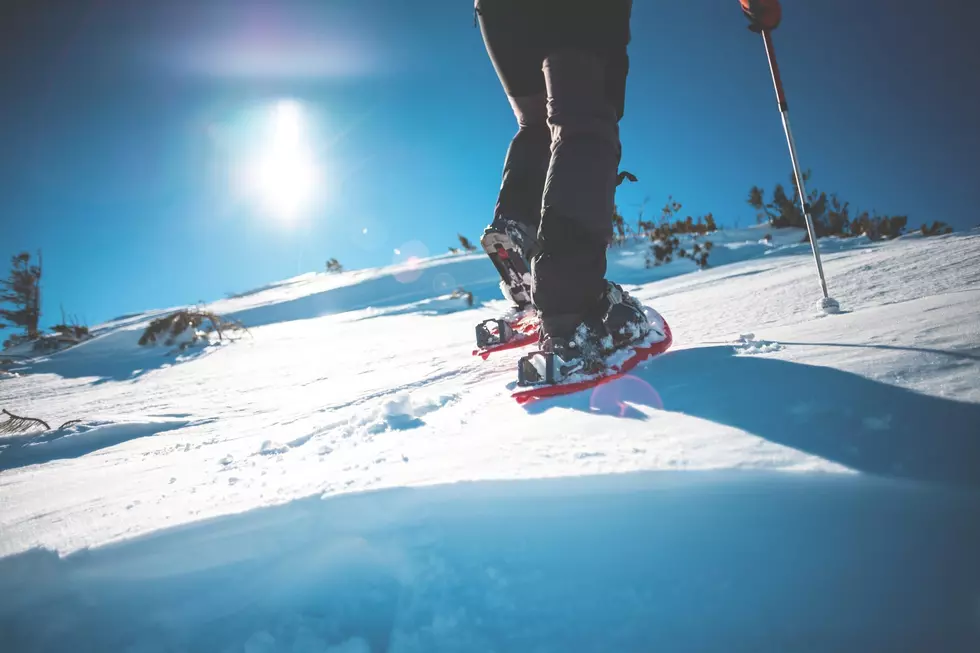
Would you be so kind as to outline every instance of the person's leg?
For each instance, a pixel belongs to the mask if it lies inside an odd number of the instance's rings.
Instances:
[[[494,218],[519,222],[523,232],[532,238],[537,232],[540,223],[543,189],[551,155],[551,132],[547,122],[545,83],[541,65],[544,54],[539,27],[545,15],[542,2],[533,0],[479,0],[476,5],[482,34],[487,50],[516,117],[519,129],[511,142],[506,155]],[[535,252],[524,252],[529,256]]]
[[[612,214],[621,151],[618,122],[622,115],[628,60],[625,49],[629,39],[629,1],[608,0],[604,2],[557,4],[551,29],[550,46],[543,63],[548,99],[548,121],[551,131],[551,154],[543,198],[543,215],[537,239],[542,250],[533,261],[532,301],[540,311],[546,332],[566,338],[579,322],[601,320],[601,299],[605,291],[606,251],[612,232]]]

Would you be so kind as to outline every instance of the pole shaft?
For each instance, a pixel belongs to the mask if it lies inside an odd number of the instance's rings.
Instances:
[[[809,206],[803,178],[801,172],[796,147],[789,120],[788,107],[776,58],[771,33],[765,29],[762,33],[775,89],[780,112],[793,167],[793,171],[802,210],[806,225],[823,296],[827,298],[829,294],[813,222],[809,210]]]
[[[768,60],[777,98],[779,109],[781,113],[788,112],[788,103],[786,99],[780,72],[776,58],[774,47],[770,32],[765,29],[762,33]]]

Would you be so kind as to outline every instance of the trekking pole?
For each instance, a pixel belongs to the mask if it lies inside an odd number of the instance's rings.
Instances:
[[[762,35],[773,80],[782,121],[788,145],[798,192],[822,292],[821,308],[827,313],[837,313],[840,309],[839,302],[833,298],[829,294],[814,226],[810,213],[810,206],[804,185],[795,144],[788,116],[788,107],[776,58],[770,30],[761,30]]]

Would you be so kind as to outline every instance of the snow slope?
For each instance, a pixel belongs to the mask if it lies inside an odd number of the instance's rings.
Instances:
[[[719,232],[710,270],[693,271],[686,260],[647,270],[641,244],[611,249],[609,275],[666,317],[675,335],[673,350],[597,391],[520,406],[511,399],[516,351],[482,360],[471,355],[474,324],[503,311],[493,267],[480,255],[443,256],[376,270],[299,277],[207,306],[250,327],[248,337],[175,357],[135,345],[144,326],[162,311],[121,318],[97,328],[97,337],[68,351],[18,364],[14,378],[0,378],[0,407],[55,422],[83,420],[59,432],[0,437],[0,639],[3,650],[184,651],[683,651],[980,650],[980,264],[980,232],[872,244],[862,239],[822,241],[829,284],[845,313],[821,315],[809,251],[797,232],[780,230],[768,244],[758,229]],[[443,297],[460,285],[475,294],[474,307]]]

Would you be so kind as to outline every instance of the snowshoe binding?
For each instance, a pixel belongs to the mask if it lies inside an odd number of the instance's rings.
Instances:
[[[522,387],[559,383],[577,373],[593,373],[601,370],[603,362],[601,340],[598,334],[583,322],[572,337],[545,336],[540,340],[541,348],[520,358],[518,365],[518,385]]]
[[[538,333],[540,322],[537,313],[529,306],[526,310],[513,310],[503,317],[485,320],[476,326],[476,337],[477,349],[473,350],[473,355],[479,355],[485,360],[494,352],[526,346],[538,340]]]

